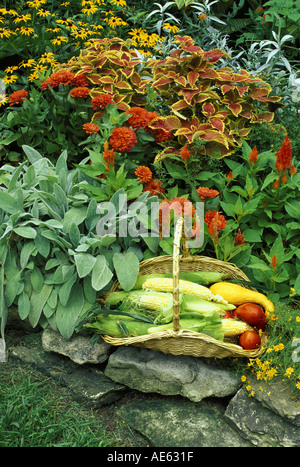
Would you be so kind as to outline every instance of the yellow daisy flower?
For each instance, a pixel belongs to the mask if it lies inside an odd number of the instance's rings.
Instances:
[[[25,61],[22,61],[19,65],[20,68],[25,68],[29,67],[30,68],[36,64],[36,61],[33,59],[29,59]]]
[[[5,95],[7,94],[4,94],[0,93],[0,106],[3,105],[5,105],[8,101],[8,96]]]
[[[9,76],[5,76],[3,79],[4,82],[7,86],[7,84],[11,84],[17,81],[18,77],[17,75],[13,74]]]
[[[20,31],[21,35],[24,35],[29,36],[34,33],[34,29],[31,27],[21,27],[21,28],[17,30]]]
[[[37,11],[37,16],[45,17],[52,16],[51,12],[47,10],[41,9]]]
[[[26,22],[31,20],[31,14],[29,13],[27,14],[26,14],[16,17],[13,21],[14,23],[18,23],[23,21]]]
[[[81,10],[82,12],[83,13],[88,15],[96,13],[98,10],[98,8],[94,3],[90,2],[91,3],[86,3],[83,9]]]
[[[127,5],[125,0],[110,0],[110,3],[117,6],[122,6],[122,7]]]
[[[12,66],[8,67],[4,70],[6,74],[11,73],[12,73],[18,69],[18,66]]]
[[[68,42],[68,38],[67,38],[64,36],[56,36],[58,37],[54,39],[50,42],[54,45],[60,45],[64,42]]]
[[[0,38],[7,37],[5,38],[9,38],[11,35],[11,31],[8,29],[4,28],[0,28]]]

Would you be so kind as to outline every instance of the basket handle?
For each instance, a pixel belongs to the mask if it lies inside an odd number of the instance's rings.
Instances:
[[[180,217],[177,222],[175,228],[173,248],[173,331],[178,332],[180,328],[179,322],[180,318],[179,295],[179,270],[180,250],[181,240],[182,244],[183,256],[186,257],[189,255],[188,251],[186,247],[186,239],[183,233],[183,226],[184,224],[183,217]]]

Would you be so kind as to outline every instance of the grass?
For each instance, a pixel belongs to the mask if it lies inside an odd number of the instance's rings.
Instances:
[[[128,426],[120,420],[112,413],[114,407],[108,407],[97,409],[91,409],[75,401],[70,394],[67,388],[61,386],[51,378],[49,378],[35,370],[29,365],[9,360],[5,363],[0,363],[0,447],[122,447],[147,445],[145,440],[139,439],[138,435],[132,432]],[[14,346],[19,340],[15,339]]]

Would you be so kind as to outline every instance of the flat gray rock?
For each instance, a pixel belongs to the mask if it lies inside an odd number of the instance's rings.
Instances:
[[[81,401],[92,407],[100,407],[115,402],[123,395],[126,388],[119,384],[112,381],[104,375],[102,371],[94,366],[90,366],[82,367],[67,359],[54,354],[48,354],[42,351],[22,346],[18,346],[13,349],[10,358],[24,362],[31,365],[39,371],[57,381],[64,386],[69,388],[73,395],[74,399]]]
[[[234,428],[238,430],[241,436],[248,440],[254,445],[258,447],[300,447],[300,428],[289,422],[276,413],[266,408],[258,401],[254,398],[249,396],[244,389],[240,389],[237,393],[231,400],[226,409],[225,416],[231,423]]]
[[[148,439],[151,445],[157,447],[251,447],[251,443],[244,439],[228,424],[224,418],[222,409],[210,403],[204,402],[196,403],[180,398],[162,398],[150,400],[137,399],[123,405],[117,410],[117,414],[126,421],[131,428],[139,432]]]
[[[198,402],[207,397],[226,397],[235,394],[239,388],[240,382],[240,377],[228,369],[224,363],[210,360],[185,356],[180,356],[166,355],[157,351],[132,347],[120,347],[110,356],[104,374],[114,381],[125,385],[133,389],[148,393],[155,392],[164,395],[180,395],[193,401]]]
[[[80,365],[85,364],[97,364],[105,362],[109,357],[111,346],[100,338],[98,342],[91,344],[91,336],[75,335],[68,339],[64,338],[60,333],[48,328],[42,334],[42,344],[45,351],[58,353],[65,356],[69,357],[71,360]]]

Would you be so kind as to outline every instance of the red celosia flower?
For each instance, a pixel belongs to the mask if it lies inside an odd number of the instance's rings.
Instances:
[[[125,127],[118,127],[113,129],[112,134],[109,139],[110,145],[117,151],[122,153],[130,151],[135,145],[137,142],[137,138],[135,133],[131,128]]]
[[[288,137],[288,135],[286,135],[285,139],[277,152],[276,157],[275,167],[277,171],[279,174],[283,174],[283,172],[291,167],[292,156],[291,143]]]
[[[234,246],[245,244],[244,234],[243,232],[242,234],[240,229],[238,229],[238,233],[236,234],[235,239]]]
[[[108,171],[110,167],[114,167],[114,159],[115,153],[114,155],[114,150],[110,150],[108,149],[109,147],[107,140],[104,144],[104,148],[103,159],[106,163],[106,170]]]
[[[292,175],[293,175],[297,173],[297,170],[295,166],[293,164],[289,172],[291,176]]]
[[[10,104],[8,105],[13,106],[14,104],[18,104],[26,100],[28,93],[25,89],[21,89],[21,90],[16,91],[9,95],[9,100]]]
[[[169,200],[166,199],[161,202],[159,206],[159,228],[161,237],[168,235],[169,231],[169,214],[170,210],[173,210],[176,216],[182,216],[183,214],[185,220],[192,218],[193,222],[194,230],[199,228],[196,224],[196,218],[195,220],[196,211],[191,201],[190,201],[183,197],[176,197]]]
[[[231,170],[227,175],[227,179],[229,180],[233,180],[233,175]]]
[[[91,102],[93,109],[95,110],[99,108],[102,109],[106,108],[111,102],[112,104],[113,96],[110,94],[105,94],[103,93],[93,98]]]
[[[200,187],[196,190],[202,200],[204,200],[207,198],[214,198],[219,195],[219,192],[216,190],[210,189],[206,187]]]
[[[282,185],[286,184],[288,179],[287,178],[285,174],[285,172],[282,176],[281,181]]]
[[[278,188],[279,184],[279,179],[277,179],[272,185],[273,188],[276,189]]]
[[[78,97],[87,98],[89,94],[90,90],[89,88],[84,86],[85,87],[76,87],[71,90],[70,95],[73,97]]]
[[[189,159],[191,155],[187,145],[183,147],[180,152],[181,157],[184,162],[185,162]]]
[[[142,184],[143,183],[149,182],[152,178],[152,173],[150,169],[148,167],[144,166],[140,166],[136,168],[135,173],[135,174]]]
[[[158,196],[162,194],[165,191],[162,184],[163,183],[156,179],[152,179],[144,185],[143,193],[149,191],[151,196]]]
[[[254,147],[250,153],[250,157],[249,159],[250,165],[255,164],[257,161],[258,156],[258,152],[256,146],[254,146]]]
[[[218,233],[220,230],[224,230],[226,226],[226,220],[224,216],[219,212],[214,210],[215,211],[207,211],[204,220],[206,222],[208,229],[209,234],[213,237],[216,243],[218,242]]]
[[[278,256],[274,255],[271,260],[271,263],[274,270],[277,266],[277,257]]]
[[[93,123],[87,123],[83,125],[83,129],[87,132],[85,133],[88,133],[90,134],[98,132],[99,130],[100,129],[98,125]]]
[[[126,114],[131,115],[127,122],[130,126],[136,129],[145,128],[146,128],[153,119],[152,113],[147,111],[146,109],[139,107],[132,107],[125,112]]]

